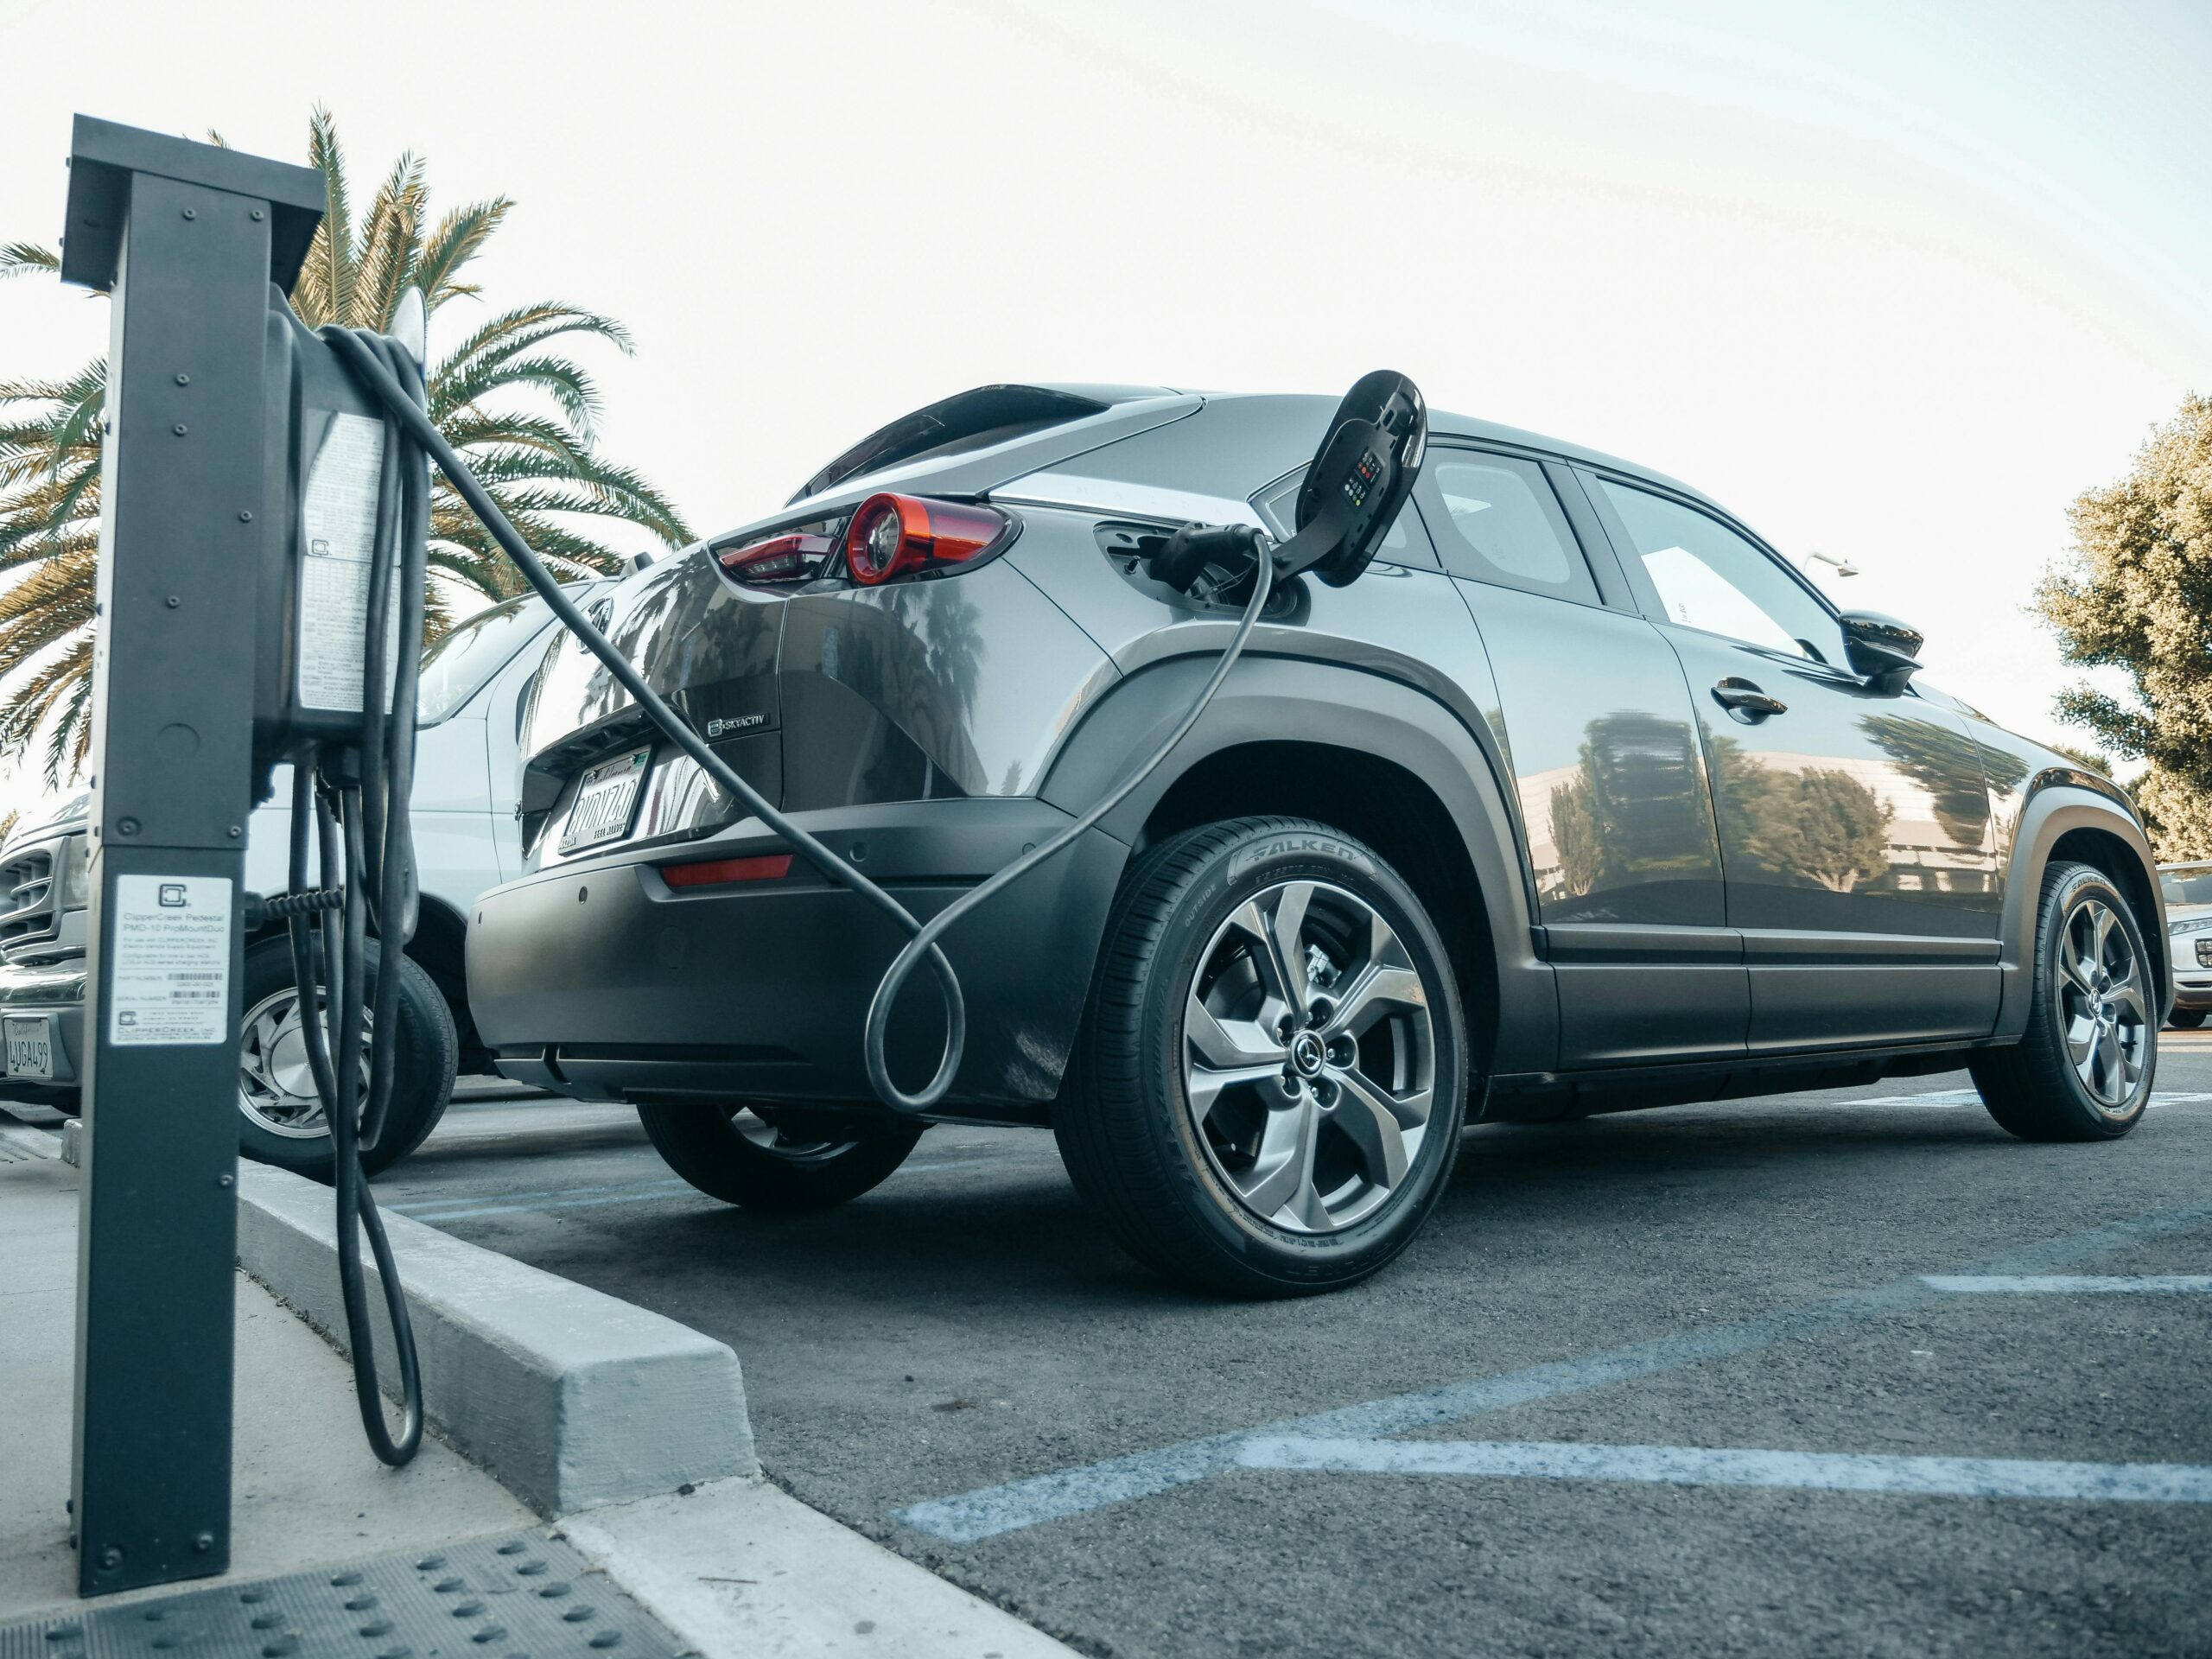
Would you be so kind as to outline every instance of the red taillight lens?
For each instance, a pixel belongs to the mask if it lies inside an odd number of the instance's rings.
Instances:
[[[724,569],[741,581],[760,582],[783,582],[809,580],[836,545],[830,537],[802,531],[782,533],[719,553],[718,561]]]
[[[792,855],[782,854],[661,866],[660,875],[671,887],[678,889],[779,879],[786,875],[792,861]]]
[[[1012,522],[1003,514],[988,507],[884,493],[869,498],[855,512],[844,539],[847,564],[853,579],[861,585],[879,585],[897,577],[920,575],[972,563],[1000,543]]]

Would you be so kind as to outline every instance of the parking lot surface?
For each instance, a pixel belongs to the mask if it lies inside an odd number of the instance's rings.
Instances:
[[[761,1455],[772,1477],[809,1503],[1092,1651],[1116,1654],[2206,1653],[2212,1631],[2212,1039],[2167,1033],[2154,1109],[2132,1137],[2104,1146],[2027,1146],[1996,1128],[1959,1075],[1543,1127],[1477,1128],[1427,1233],[1394,1268],[1347,1294],[1277,1304],[1215,1303],[1164,1287],[1120,1255],[1085,1217],[1045,1132],[935,1128],[884,1187],[842,1210],[804,1217],[747,1213],[694,1193],[659,1164],[626,1109],[524,1099],[459,1104],[425,1149],[378,1183],[385,1204],[459,1235],[668,1314],[733,1344],[743,1361]]]

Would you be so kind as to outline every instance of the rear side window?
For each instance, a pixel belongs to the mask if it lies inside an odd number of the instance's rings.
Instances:
[[[1303,467],[1254,498],[1253,506],[1277,542],[1287,542],[1295,532],[1298,497],[1306,473]],[[1433,569],[1436,563],[1415,523],[1410,503],[1393,522],[1374,557],[1385,564]]]
[[[1554,492],[1537,464],[1516,458],[1436,448],[1432,450],[1416,493],[1446,569],[1459,576],[1541,594],[1596,604],[1599,594]]]

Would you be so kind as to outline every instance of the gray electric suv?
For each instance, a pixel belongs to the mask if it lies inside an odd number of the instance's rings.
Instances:
[[[1437,412],[1414,493],[1366,574],[1342,587],[1302,575],[1280,586],[1215,702],[1163,765],[1079,842],[953,925],[944,944],[967,992],[965,1058],[936,1117],[1052,1126],[1077,1187],[1128,1249],[1163,1271],[1239,1294],[1292,1294],[1351,1283],[1403,1249],[1440,1194],[1467,1122],[1541,1120],[1968,1067],[1997,1122],[2024,1138],[2092,1141],[2126,1134],[2145,1109],[2171,979],[2152,855],[2122,791],[1914,677],[1919,635],[1885,617],[1840,613],[1726,510],[1677,481],[1574,445]],[[1331,401],[1100,386],[990,386],[947,399],[879,431],[817,474],[784,512],[652,567],[596,601],[614,643],[745,779],[925,918],[1098,802],[1173,729],[1239,617],[1232,573],[1206,573],[1185,592],[1154,579],[1154,556],[1182,524],[1252,524],[1284,539]],[[925,1126],[874,1105],[861,1051],[865,1010],[900,932],[736,808],[572,639],[551,645],[526,702],[522,802],[529,873],[478,899],[467,944],[471,1008],[505,1073],[574,1096],[630,1102],[677,1173],[728,1202],[795,1208],[849,1199],[894,1171]],[[891,1020],[890,1069],[908,1087],[929,1077],[944,1038],[939,992],[925,973],[903,988]]]

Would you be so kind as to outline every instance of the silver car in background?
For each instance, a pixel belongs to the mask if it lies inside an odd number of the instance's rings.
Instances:
[[[2212,1007],[2212,861],[2160,865],[2159,881],[2166,906],[2170,957],[2176,994],[2167,1024],[2177,1028],[2194,1029],[2202,1026]]]

